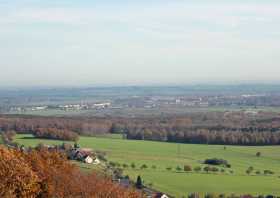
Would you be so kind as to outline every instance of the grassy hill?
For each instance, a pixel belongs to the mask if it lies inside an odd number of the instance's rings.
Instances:
[[[238,194],[248,193],[255,194],[271,194],[280,195],[280,154],[280,146],[264,146],[260,147],[232,146],[227,146],[224,150],[224,146],[214,145],[202,145],[180,144],[144,141],[127,140],[106,138],[81,137],[79,143],[83,147],[91,148],[98,150],[106,151],[108,160],[111,161],[129,165],[133,163],[137,164],[135,170],[130,167],[124,169],[124,173],[135,179],[139,174],[143,178],[146,184],[151,184],[155,188],[179,197],[191,192],[199,192],[204,193],[209,192],[224,193],[229,194],[233,193]],[[186,173],[182,171],[178,172],[175,168],[179,165],[182,169],[184,165],[198,166],[205,167],[201,162],[208,158],[214,157],[226,159],[233,166],[230,169],[226,168],[224,173],[208,173],[203,172],[199,173],[192,172]],[[47,144],[60,144],[62,141],[57,141],[36,139],[29,135],[17,135],[15,141],[26,146],[34,146],[41,142]],[[274,175],[267,176],[262,173],[266,169],[274,171]],[[251,165],[254,169],[253,173],[249,176],[245,172]],[[139,169],[142,164],[146,164],[148,168],[144,170]],[[256,152],[261,152],[261,157],[256,156]],[[255,171],[261,171],[259,175],[255,174]],[[172,167],[172,170],[166,170],[167,167]],[[156,165],[156,169],[151,168]]]

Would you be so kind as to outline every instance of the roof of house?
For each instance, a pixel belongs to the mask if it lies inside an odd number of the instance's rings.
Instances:
[[[155,197],[153,198],[168,198],[168,196],[162,193],[156,193]]]

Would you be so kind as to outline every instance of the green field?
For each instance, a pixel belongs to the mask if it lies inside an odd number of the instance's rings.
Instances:
[[[249,147],[241,146],[227,146],[225,150],[223,146],[164,143],[159,142],[127,140],[106,138],[81,137],[79,143],[83,147],[91,148],[98,150],[106,151],[108,160],[127,164],[136,163],[136,169],[128,168],[124,169],[124,172],[134,179],[139,175],[143,178],[146,184],[152,183],[153,188],[155,188],[175,196],[180,197],[191,192],[200,192],[202,193],[211,192],[231,194],[231,193],[240,194],[248,193],[253,194],[269,194],[280,195],[280,146]],[[232,166],[231,170],[227,168],[225,173],[198,173],[192,172],[190,173],[178,172],[174,169],[178,166],[183,167],[184,165],[199,166],[204,167],[201,163],[204,159],[214,157],[227,159]],[[17,135],[15,141],[26,146],[34,146],[41,142],[47,144],[60,144],[62,141],[57,141],[36,139],[29,135]],[[266,169],[272,170],[276,174],[269,176],[252,174],[248,176],[245,172],[249,166],[254,166],[254,172],[258,170],[262,172]],[[139,168],[143,163],[149,167],[143,171]],[[261,152],[261,157],[256,157],[256,152]],[[166,170],[167,167],[173,167],[171,171]],[[150,168],[155,165],[156,169]],[[235,171],[230,174],[230,170]]]

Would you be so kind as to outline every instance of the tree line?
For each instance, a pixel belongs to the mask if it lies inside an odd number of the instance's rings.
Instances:
[[[77,133],[74,132],[67,129],[63,129],[49,128],[37,128],[33,133],[34,136],[40,138],[54,139],[59,140],[76,141],[74,142],[78,141],[79,137]]]
[[[0,116],[0,131],[9,131],[13,130],[19,133],[31,133],[38,137],[69,140],[77,140],[77,135],[93,136],[108,133],[119,133],[124,134],[129,139],[147,140],[201,144],[218,144],[241,145],[276,145],[280,144],[280,115],[273,113],[261,112],[256,115],[252,115],[242,111],[238,112],[219,112],[197,113],[181,116],[165,116],[143,117],[130,118],[114,117],[47,117],[25,116]]]

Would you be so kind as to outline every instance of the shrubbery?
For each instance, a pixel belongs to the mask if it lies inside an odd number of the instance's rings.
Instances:
[[[184,165],[184,170],[185,172],[189,172],[192,171],[192,167],[189,165]]]
[[[176,168],[177,169],[175,170],[179,172],[183,170],[182,169],[180,166],[177,166]]]
[[[145,164],[144,164],[139,168],[142,169],[147,169],[149,167]]]
[[[194,168],[194,171],[197,172],[201,171],[202,168],[199,166],[198,166]]]
[[[274,174],[274,172],[270,170],[264,170],[264,174],[266,175],[270,174]]]
[[[229,163],[228,164],[227,160],[214,158],[210,158],[212,159],[206,159],[204,162],[204,164],[213,165],[222,165],[228,168],[229,168],[231,167]]]
[[[220,170],[216,167],[207,166],[202,169],[206,172],[217,172]]]

